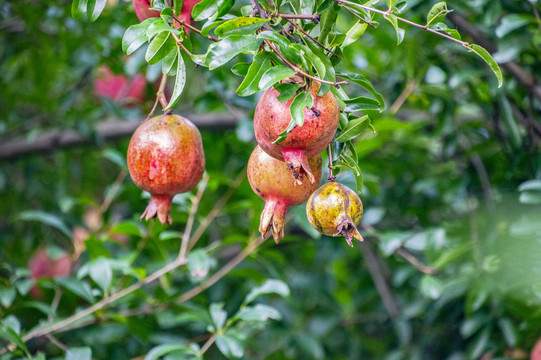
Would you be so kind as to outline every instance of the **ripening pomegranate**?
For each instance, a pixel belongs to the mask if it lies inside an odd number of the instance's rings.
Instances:
[[[65,277],[69,275],[71,267],[71,259],[68,254],[64,254],[54,259],[51,257],[46,249],[40,247],[32,256],[29,260],[28,266],[30,271],[30,277],[36,280],[42,278],[50,278]],[[41,289],[35,285],[30,290],[31,297],[36,298],[41,298],[43,294]]]
[[[363,205],[356,193],[347,187],[335,181],[330,181],[315,191],[310,197],[307,202],[306,210],[308,219],[311,225],[317,230],[325,235],[334,236],[344,236],[349,246],[353,246],[351,239],[355,238],[360,241],[364,241],[356,226],[360,222],[363,212]]]
[[[260,218],[260,225],[259,230],[265,239],[272,232],[273,237],[277,245],[284,236],[285,215],[288,208],[292,206],[300,205],[307,200],[311,193],[317,189],[321,175],[321,165],[322,161],[319,155],[310,158],[308,162],[313,170],[314,182],[305,182],[299,186],[295,186],[295,181],[291,176],[291,172],[285,163],[268,155],[258,146],[257,146],[252,153],[249,160],[247,169],[248,179],[253,191],[261,198],[265,201],[265,206]]]
[[[279,92],[272,87],[264,92],[257,105],[254,117],[254,129],[257,142],[266,153],[279,160],[283,160],[292,171],[296,184],[302,184],[301,174],[306,174],[312,184],[316,180],[309,165],[308,159],[318,154],[327,147],[336,132],[339,119],[339,107],[334,95],[330,92],[323,96],[318,96],[319,83],[313,82],[311,88],[311,92],[313,100],[313,105],[311,109],[304,109],[304,124],[294,128],[283,142],[273,143],[288,126],[291,120],[290,109],[292,99],[282,104],[277,98]]]
[[[97,76],[94,80],[94,93],[98,96],[109,98],[114,102],[123,105],[128,105],[136,102],[140,102],[144,101],[145,95],[146,79],[144,75],[138,74],[131,80],[125,75],[115,75],[108,66],[101,66],[98,70]]]
[[[174,195],[192,190],[201,179],[205,168],[205,160],[201,136],[197,128],[189,120],[177,115],[164,114],[146,120],[136,129],[130,141],[127,156],[128,168],[133,181],[137,186],[151,194],[151,200],[141,218],[148,220],[156,215],[162,224],[172,223],[171,206]]]

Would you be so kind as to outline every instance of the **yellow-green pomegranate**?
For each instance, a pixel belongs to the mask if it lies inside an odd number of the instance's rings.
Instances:
[[[334,236],[344,236],[349,246],[353,246],[351,239],[354,238],[362,242],[363,239],[356,226],[359,224],[363,213],[363,206],[361,200],[354,191],[343,185],[335,181],[330,181],[315,191],[310,197],[307,202],[306,210],[308,219],[311,225],[317,230],[325,235]]]

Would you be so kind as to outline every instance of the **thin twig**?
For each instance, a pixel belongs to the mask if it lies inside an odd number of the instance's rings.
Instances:
[[[343,85],[348,83],[347,81],[335,82],[328,81],[320,79],[309,74],[305,72],[300,68],[296,65],[290,62],[269,40],[265,39],[264,40],[266,43],[284,62],[287,65],[297,72],[297,73],[306,77],[322,83],[324,83],[335,86]]]
[[[202,357],[205,353],[212,345],[215,341],[216,340],[216,336],[214,333],[203,345],[198,353],[199,357]]]
[[[297,24],[293,21],[287,18],[285,19],[291,24],[298,30],[313,41],[318,45],[324,49],[328,51],[337,57],[342,60],[343,58],[338,55],[332,50],[331,49],[326,47],[310,35],[305,31]]]
[[[216,202],[213,208],[210,212],[195,231],[188,242],[187,251],[190,251],[195,245],[207,228],[214,220],[219,214],[226,203],[246,176],[246,169],[243,169],[238,175],[224,195]]]
[[[179,258],[183,259],[186,257],[188,245],[194,221],[198,208],[200,202],[205,190],[209,180],[208,174],[205,175],[199,185],[198,190],[193,200],[189,215],[183,236],[179,253]]]
[[[446,34],[429,28],[397,16],[394,17],[398,20],[402,22],[425,30],[443,37],[455,42],[465,47],[469,47],[470,43],[456,39]],[[368,11],[380,14],[386,19],[391,14],[390,10],[388,11],[384,11],[372,8],[368,6],[362,5],[348,1],[344,0],[333,0],[340,4],[345,4],[361,8]]]
[[[328,144],[327,149],[328,157],[329,165],[328,163],[329,170],[329,174],[328,181],[335,181],[336,179],[336,178],[333,173],[334,166],[333,165],[333,157],[331,147],[332,142]]]
[[[150,112],[147,117],[147,119],[151,117],[156,109],[159,101],[162,104],[163,108],[167,108],[167,102],[165,98],[165,88],[167,81],[167,75],[163,73],[161,80],[158,91],[157,91],[156,95],[156,99],[152,108]]]
[[[196,296],[214,284],[240,263],[258,247],[267,240],[261,237],[256,240],[251,241],[249,245],[226,264],[219,270],[206,280],[190,290],[181,295],[177,300],[178,304],[185,302]]]
[[[65,352],[68,350],[68,347],[53,336],[50,334],[46,335],[46,336],[49,341],[60,349]]]
[[[188,23],[174,15],[173,14],[173,18],[180,24],[184,27],[189,29],[199,34],[200,35],[205,37],[210,40],[215,42],[219,42],[220,40],[213,37],[209,35],[204,36],[200,30]]]
[[[404,248],[400,247],[394,252],[398,255],[402,257],[412,265],[418,270],[426,274],[433,275],[438,273],[438,271],[432,267],[421,264],[417,258]]]
[[[286,14],[278,13],[271,16],[274,18],[283,18],[287,20],[290,19],[297,19],[312,20],[315,24],[319,23],[321,18],[321,14]]]
[[[192,53],[187,49],[179,38],[173,33],[171,33],[176,42],[181,48],[188,56],[192,57]]]
[[[105,198],[99,209],[99,214],[103,214],[107,211],[111,204],[114,198],[120,189],[122,183],[126,177],[127,175],[127,171],[123,170],[121,170],[110,189]]]
[[[370,26],[375,29],[377,29],[377,28],[372,22],[365,19],[360,16],[347,7],[342,4],[338,4],[342,7],[348,11],[360,20]]]
[[[406,86],[399,96],[392,105],[389,110],[389,114],[393,114],[397,113],[407,99],[413,92],[417,86],[417,83],[414,81],[410,81]]]

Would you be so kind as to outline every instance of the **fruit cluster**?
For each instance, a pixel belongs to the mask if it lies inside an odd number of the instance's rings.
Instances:
[[[351,247],[353,237],[361,241],[362,237],[356,227],[362,217],[363,207],[361,201],[355,192],[336,181],[331,171],[328,182],[318,189],[322,171],[322,161],[320,153],[328,147],[336,132],[339,120],[339,108],[334,95],[330,92],[322,96],[318,95],[319,84],[313,82],[310,88],[313,104],[310,109],[304,108],[304,125],[293,128],[284,141],[276,142],[277,137],[289,126],[291,119],[290,109],[293,99],[283,103],[278,100],[279,92],[272,87],[263,92],[256,108],[254,118],[254,129],[258,144],[251,155],[247,167],[248,179],[253,191],[266,203],[261,215],[259,231],[264,238],[272,235],[277,244],[284,236],[285,215],[288,208],[308,201],[306,211],[309,222],[321,233],[333,236],[344,236]],[[198,130],[188,119],[167,113],[145,120],[134,133],[129,144],[127,157],[130,174],[135,184],[152,195],[150,203],[141,217],[147,220],[157,216],[161,223],[172,223],[171,212],[172,198],[177,194],[192,190],[202,178],[205,162],[202,141]]]
[[[284,103],[279,100],[280,93],[272,86],[262,94],[255,111],[254,128],[258,145],[250,156],[247,169],[249,183],[256,194],[266,202],[261,216],[259,230],[264,238],[272,235],[277,244],[284,236],[285,215],[288,208],[308,201],[306,210],[308,219],[314,228],[325,235],[344,236],[351,247],[351,238],[363,240],[356,227],[361,218],[363,209],[360,199],[353,191],[335,181],[332,170],[327,184],[318,189],[322,164],[320,153],[329,146],[337,130],[340,112],[337,100],[331,92],[318,96],[320,84],[314,80],[310,86],[302,77],[305,89],[309,89],[312,100],[312,107],[303,109],[304,123],[290,130],[292,98]],[[133,135],[129,145],[127,158],[130,174],[135,184],[152,195],[150,203],[141,217],[147,220],[157,216],[161,223],[172,223],[171,210],[172,199],[177,194],[192,190],[202,178],[205,162],[203,147],[199,131],[188,119],[167,112],[163,115],[145,120]],[[149,0],[133,0],[134,8],[140,20],[161,15],[158,11],[151,10]],[[197,1],[185,1],[180,18],[187,23],[191,22],[190,12]],[[299,75],[283,81],[299,82]],[[281,138],[287,128],[287,138]]]

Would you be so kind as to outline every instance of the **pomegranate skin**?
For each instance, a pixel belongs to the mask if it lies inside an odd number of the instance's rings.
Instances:
[[[139,21],[143,21],[149,18],[154,17],[160,17],[160,11],[155,10],[151,10],[151,0],[132,0],[134,10]],[[180,14],[179,13],[178,18],[189,24],[193,23],[191,15],[193,8],[199,1],[197,0],[185,0]],[[174,27],[178,29],[181,25],[175,20],[174,23]],[[189,33],[189,30],[186,31]]]
[[[338,104],[333,94],[329,92],[323,96],[316,96],[319,88],[319,83],[313,82],[311,92],[314,106],[310,109],[304,108],[304,123],[301,127],[297,126],[291,131],[283,142],[273,143],[288,126],[291,120],[290,109],[292,99],[282,104],[277,98],[279,92],[272,87],[266,90],[262,95],[257,105],[254,117],[254,129],[257,142],[265,152],[276,159],[285,161],[292,172],[297,184],[302,184],[301,174],[305,173],[313,184],[315,180],[309,165],[308,159],[320,153],[325,149],[335,135],[339,119],[339,109]]]
[[[148,220],[156,215],[162,224],[172,223],[171,210],[171,205],[174,195],[192,190],[201,179],[205,168],[205,160],[201,136],[197,128],[189,120],[177,115],[161,115],[146,120],[138,127],[132,136],[128,149],[127,158],[128,166],[131,177],[137,186],[151,194],[151,200],[141,218]]]
[[[317,230],[325,235],[334,236],[344,236],[349,246],[353,247],[352,238],[362,241],[364,240],[356,227],[361,220],[363,212],[363,206],[361,200],[355,192],[347,187],[335,181],[330,181],[312,193],[307,202],[306,209],[307,217],[311,225]]]
[[[317,189],[321,175],[321,166],[322,160],[319,154],[309,159],[309,163],[312,169],[316,181],[314,183],[306,182],[300,185],[296,186],[295,181],[291,176],[291,172],[285,163],[268,155],[262,150],[260,146],[257,146],[252,153],[248,162],[247,173],[249,182],[252,189],[261,199],[265,200],[265,207],[261,214],[259,230],[264,238],[268,237],[272,233],[274,239],[277,244],[284,236],[285,215],[289,207],[299,205],[305,202],[313,192]]]

